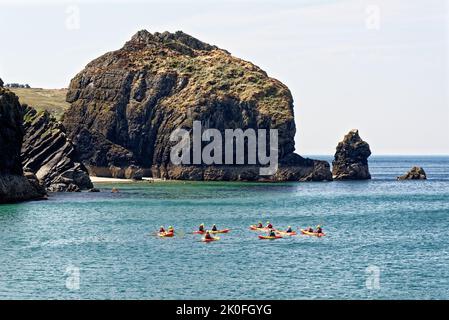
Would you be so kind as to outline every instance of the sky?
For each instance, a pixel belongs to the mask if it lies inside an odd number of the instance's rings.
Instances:
[[[252,62],[289,87],[295,100],[295,118],[297,127],[296,144],[297,152],[303,155],[333,154],[337,144],[350,129],[358,128],[362,138],[370,144],[373,155],[420,155],[449,154],[449,0],[223,0],[107,1],[103,0],[65,1],[0,0],[0,77],[7,83],[29,83],[32,87],[55,88],[67,87],[71,78],[93,59],[109,51],[118,49],[139,30],[146,29],[151,32],[175,31],[181,30],[201,40],[228,50],[235,56]]]

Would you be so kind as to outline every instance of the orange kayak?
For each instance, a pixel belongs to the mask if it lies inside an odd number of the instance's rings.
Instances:
[[[227,233],[231,231],[230,229],[222,229],[224,230],[210,231],[208,232],[211,234],[220,234]],[[204,234],[207,232],[205,231],[195,231],[192,233],[197,234]]]
[[[158,236],[161,237],[174,237],[174,232],[161,232],[163,233],[158,233]]]
[[[326,235],[327,234],[321,233],[311,232],[301,229],[301,234],[310,236],[321,237]]]

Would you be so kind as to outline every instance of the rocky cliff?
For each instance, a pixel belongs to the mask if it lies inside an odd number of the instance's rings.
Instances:
[[[371,179],[368,163],[368,159],[371,154],[369,144],[362,140],[358,130],[351,130],[338,145],[336,151],[333,163],[333,170],[332,172],[334,180],[362,180]]]
[[[0,81],[0,153],[0,203],[15,202],[43,198],[46,194],[44,189],[40,186],[35,176],[31,173],[24,174],[22,168],[20,153],[23,135],[21,106],[17,97],[11,92],[2,87],[4,82]]]
[[[66,100],[72,105],[64,116],[64,124],[79,153],[81,159],[93,175],[123,177],[145,174],[170,179],[217,180],[331,180],[330,165],[325,162],[306,159],[294,154],[294,138],[296,130],[293,112],[293,98],[288,88],[280,82],[267,76],[265,72],[251,63],[234,57],[228,52],[200,41],[182,32],[152,34],[144,30],[139,32],[119,50],[107,53],[91,62],[71,81]],[[256,165],[244,165],[224,166],[218,165],[176,166],[170,163],[170,151],[173,145],[170,141],[170,134],[178,127],[191,131],[194,121],[201,121],[204,128],[214,128],[222,132],[226,129],[277,129],[279,133],[279,151],[280,167],[276,174],[269,177],[260,177]]]
[[[38,112],[33,108],[23,105],[24,123],[24,129],[25,133],[22,148],[22,158],[24,169],[35,173],[41,184],[50,192],[70,192],[93,188],[93,186],[86,169],[82,164],[76,161],[76,155],[73,144],[67,139],[64,126],[59,122],[46,111]]]

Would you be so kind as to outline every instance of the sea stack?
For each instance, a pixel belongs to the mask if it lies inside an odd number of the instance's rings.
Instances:
[[[45,190],[39,185],[35,176],[31,173],[24,174],[22,167],[20,152],[22,143],[23,135],[22,121],[23,117],[21,106],[16,95],[3,87],[3,82],[0,82],[0,155],[0,203],[6,203],[23,201],[44,198],[46,194]]]
[[[368,164],[368,159],[371,154],[369,144],[362,140],[359,135],[359,131],[355,129],[350,131],[338,145],[336,149],[335,158],[333,162],[333,167],[332,174],[334,180],[364,180],[371,179]]]
[[[24,170],[35,173],[41,184],[50,192],[74,192],[94,188],[90,179],[86,168],[81,163],[77,162],[75,149],[72,144],[67,138],[65,132],[65,127],[46,111],[38,112],[33,108],[23,104],[24,122],[24,129],[25,133],[22,148],[22,159]]]
[[[404,175],[397,178],[399,180],[426,180],[427,178],[426,174],[423,168],[421,167],[415,166],[408,172]]]
[[[89,173],[96,176],[126,178],[143,175],[166,179],[193,180],[220,180],[311,181],[332,180],[330,166],[327,162],[307,159],[295,154],[294,139],[296,131],[293,110],[293,100],[290,90],[278,80],[269,77],[263,70],[251,63],[234,57],[227,51],[203,42],[180,31],[173,33],[151,33],[143,29],[137,33],[119,50],[107,53],[88,64],[70,83],[67,99],[71,106],[64,116],[64,125]],[[170,140],[170,136],[177,128],[191,132],[197,120],[205,128],[217,129],[224,136],[225,129],[277,129],[279,140],[278,148],[279,170],[271,176],[259,176],[260,164],[220,165],[213,164],[173,165],[170,159],[170,151],[174,144]]]

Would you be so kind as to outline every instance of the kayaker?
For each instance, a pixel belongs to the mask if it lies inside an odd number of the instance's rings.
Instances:
[[[214,232],[218,231],[217,226],[214,224],[212,228],[212,232],[213,230]]]
[[[288,228],[286,232],[289,233],[293,233],[292,227],[290,226],[288,226]]]
[[[271,229],[273,229],[273,225],[268,221],[267,220],[267,224],[266,228]]]
[[[316,229],[315,233],[322,234],[323,232],[323,231],[320,225],[319,224],[316,228]]]
[[[314,231],[312,227],[309,227],[305,230],[308,232],[313,233]]]
[[[263,228],[263,226],[262,222],[259,221],[257,225],[257,228]]]
[[[204,232],[204,223],[202,223],[199,227],[199,232]]]
[[[205,238],[206,239],[211,240],[209,239],[213,239],[209,231],[206,231]]]
[[[174,233],[174,228],[171,226],[169,226],[168,229],[168,233]]]
[[[163,226],[161,226],[159,230],[159,233],[165,233],[165,230]]]
[[[269,233],[269,237],[276,237],[275,231],[272,229],[270,229]]]

